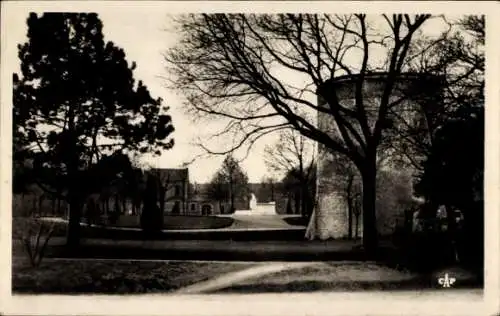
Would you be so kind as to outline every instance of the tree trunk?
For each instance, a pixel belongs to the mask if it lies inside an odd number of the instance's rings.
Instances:
[[[312,213],[313,198],[312,199],[311,194],[307,185],[307,182],[304,188],[304,194],[303,192],[304,200],[305,200],[304,205],[306,217],[308,219],[311,217]]]
[[[302,216],[305,218],[309,217],[308,216],[307,197],[307,192],[308,188],[307,186],[307,182],[304,181],[302,184],[301,189],[301,200]]]
[[[115,195],[114,198],[114,210],[115,216],[119,216],[117,215],[121,214],[121,212],[119,200],[119,196],[117,195]]]
[[[376,159],[374,154],[373,158],[368,160],[367,164],[361,173],[362,178],[363,192],[362,200],[363,212],[363,245],[365,250],[369,256],[374,255],[378,244],[378,240],[376,222]]]
[[[165,201],[166,193],[167,189],[166,188],[162,188],[160,187],[159,199],[160,207],[161,214],[165,214]]]
[[[355,218],[355,231],[354,238],[356,241],[359,237],[359,215],[356,215]]]
[[[70,198],[69,205],[70,209],[69,214],[69,221],[67,233],[67,246],[73,248],[79,246],[80,236],[80,226],[81,210],[82,206],[78,198],[74,197]]]
[[[38,215],[40,216],[44,215],[42,214],[43,206],[44,196],[43,194],[41,195],[40,196],[38,200]]]
[[[348,238],[350,241],[353,237],[353,207],[352,202],[349,198],[348,200],[348,222]]]
[[[12,214],[13,216],[19,214],[22,216],[25,216],[24,212],[26,209],[24,203],[24,192],[21,192],[20,196],[19,205],[18,203],[16,207],[16,211],[15,215],[14,213]]]
[[[233,192],[233,185],[232,178],[229,183],[229,191],[231,207],[231,211],[232,213],[235,209],[235,205],[234,207],[235,201],[235,200]]]
[[[32,210],[31,214],[34,214],[32,215],[36,214],[36,210],[37,206],[36,208],[37,203],[36,203],[37,201],[35,193],[33,193],[32,196]]]
[[[348,217],[348,238],[350,241],[353,237],[353,208],[352,187],[353,181],[352,177],[349,177],[348,181],[347,192],[347,197]]]
[[[109,197],[106,197],[105,202],[105,213],[106,217],[108,215],[110,210],[109,201]]]
[[[69,204],[69,220],[67,234],[67,245],[70,249],[74,249],[79,246],[81,231],[80,226],[80,222],[82,214],[82,208],[81,189],[78,174],[77,161],[78,163],[77,156],[72,156],[68,164],[69,166],[68,170],[69,176],[68,200]],[[70,150],[74,145],[75,144],[70,144]]]
[[[286,208],[286,214],[293,214],[293,211],[291,205],[293,196],[291,196],[289,195],[287,199]]]
[[[127,214],[126,201],[126,197],[124,196],[123,195],[121,200],[122,204],[122,213],[126,215],[129,215]]]
[[[300,207],[300,213],[304,219],[305,217],[306,212],[305,207],[305,202],[304,187],[308,184],[305,182],[304,175],[304,170],[303,165],[302,156],[299,156],[299,183],[299,187],[300,193],[299,191]]]
[[[297,187],[296,189],[295,187],[293,196],[294,200],[294,204],[295,208],[294,210],[294,214],[303,214],[301,213],[300,204],[300,187],[297,191]]]
[[[66,161],[68,169],[68,175],[69,185],[68,189],[69,213],[69,221],[67,233],[67,245],[73,250],[79,245],[80,237],[80,223],[82,208],[80,197],[81,192],[80,187],[79,171],[78,167],[79,163],[78,151],[76,150],[77,136],[75,133],[74,108],[73,106],[69,106],[68,117],[68,124],[67,135],[64,139],[64,145],[66,145],[69,155]]]

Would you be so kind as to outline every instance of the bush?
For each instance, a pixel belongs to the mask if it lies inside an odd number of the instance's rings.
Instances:
[[[468,267],[478,271],[483,271],[484,265],[484,215],[483,204],[478,202],[473,208],[464,214],[465,219],[464,220],[463,228],[457,237],[457,244],[460,258],[463,264]]]
[[[55,223],[53,222],[49,224],[37,218],[31,217],[24,222],[25,226],[23,230],[21,239],[23,246],[23,248],[28,256],[29,262],[32,267],[38,267],[41,263],[44,257],[45,251],[47,247],[48,243],[54,232]]]
[[[153,234],[162,230],[163,226],[163,213],[157,204],[157,197],[158,195],[156,182],[155,177],[149,176],[146,182],[146,186],[143,197],[143,209],[141,214],[140,223],[141,227],[146,234],[149,235]]]
[[[421,272],[428,272],[440,268],[458,263],[467,266],[474,267],[474,263],[481,262],[482,256],[478,255],[480,251],[476,246],[476,241],[472,240],[470,235],[465,228],[457,231],[455,240],[453,240],[449,232],[436,230],[431,224],[428,228],[422,231],[414,232],[409,227],[400,227],[396,229],[393,235],[393,243],[396,248],[396,254],[393,259],[395,264],[398,266]]]
[[[140,220],[141,227],[145,233],[150,234],[148,233],[153,233],[161,231],[163,227],[163,215],[160,209],[156,204],[150,203],[145,203],[142,212]]]
[[[178,203],[175,203],[172,209],[171,214],[176,215],[180,214],[180,207]]]

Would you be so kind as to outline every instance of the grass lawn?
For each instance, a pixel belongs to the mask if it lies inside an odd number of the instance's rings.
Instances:
[[[171,262],[94,260],[90,261],[68,260],[55,260],[46,258],[38,268],[31,268],[24,257],[14,257],[12,264],[12,290],[14,294],[84,294],[89,293],[112,294],[168,293],[188,285],[207,280],[225,273],[239,271],[251,266],[251,263],[194,262]]]
[[[200,229],[215,229],[228,227],[235,221],[229,217],[205,216],[195,216],[169,215],[164,217],[164,223],[163,228],[166,230],[177,230]],[[139,228],[139,217],[137,216],[122,215],[114,226],[120,227]]]
[[[178,230],[201,229],[214,229],[223,228],[231,226],[234,220],[229,217],[205,216],[164,216],[164,230]],[[13,231],[12,229],[13,238],[18,239],[21,237],[23,232],[26,231],[30,219],[22,217],[14,217],[13,220]],[[139,223],[139,218],[135,216],[122,215],[117,223],[111,227],[140,228]],[[83,234],[89,237],[99,236],[99,233],[105,228],[87,227],[82,225]],[[54,226],[54,231],[53,236],[65,236],[67,223],[57,222]],[[48,223],[44,225],[49,225]]]
[[[145,236],[142,230],[138,229],[134,230],[110,229],[103,226],[91,226],[81,225],[82,238],[97,238],[119,240],[142,240],[146,239],[165,240],[177,239],[214,240],[304,240],[305,228],[298,227],[294,230],[249,231],[238,231],[208,230],[210,223],[212,228],[222,228],[222,224],[229,226],[233,224],[234,219],[227,217],[206,217],[200,220],[201,216],[167,216],[165,226],[177,224],[175,229],[182,232],[175,232],[171,230],[165,230],[152,236]],[[13,229],[12,231],[13,239],[17,240],[21,239],[23,232],[27,231],[28,222],[26,218],[16,217],[13,220]],[[55,230],[52,237],[65,237],[67,230],[67,224],[64,222],[51,223],[43,222],[47,226],[54,223]],[[196,228],[200,229],[197,231],[189,231],[188,228]],[[187,224],[181,227],[179,222]]]
[[[325,262],[325,264],[278,272],[243,281],[215,292],[220,293],[269,293],[292,292],[331,291],[384,291],[436,289],[444,289],[437,282],[442,273],[420,274],[388,268],[386,266],[368,262]],[[476,276],[462,272],[457,272],[452,274],[458,278],[453,288],[481,288],[482,284]]]

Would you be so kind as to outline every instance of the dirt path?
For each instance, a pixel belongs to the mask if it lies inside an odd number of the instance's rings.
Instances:
[[[372,262],[342,261],[344,262],[324,262],[266,263],[216,277],[212,279],[180,289],[176,294],[231,294],[308,292],[356,291],[405,290],[415,291],[444,289],[437,281],[446,272],[438,271],[433,274],[419,274],[406,271],[400,271]],[[454,289],[467,288],[480,288],[476,276],[457,269],[449,268],[445,271],[457,279]]]
[[[195,284],[182,288],[175,292],[175,294],[200,294],[204,292],[210,292],[229,287],[237,283],[255,278],[263,277],[268,274],[290,270],[302,268],[310,266],[320,265],[323,263],[317,262],[297,262],[293,263],[289,262],[284,263],[278,262],[273,262],[271,263],[267,262],[254,267],[251,267],[244,270],[230,273],[223,275],[207,281]]]

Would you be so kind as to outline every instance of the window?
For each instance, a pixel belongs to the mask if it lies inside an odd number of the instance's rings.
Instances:
[[[181,189],[179,185],[176,185],[175,188],[175,196],[180,196],[180,193]]]
[[[195,211],[196,207],[196,204],[192,203],[191,206],[191,211]]]

